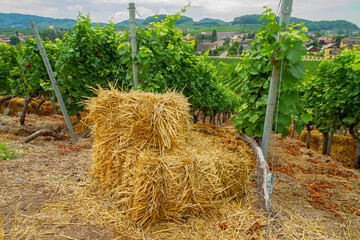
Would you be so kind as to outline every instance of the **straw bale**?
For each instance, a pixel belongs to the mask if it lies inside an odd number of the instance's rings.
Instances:
[[[127,191],[132,193],[128,198],[127,207],[128,211],[127,213],[130,218],[134,220],[137,224],[142,225],[146,223],[151,223],[158,219],[161,219],[164,214],[164,209],[166,201],[166,184],[166,180],[163,176],[165,170],[162,161],[157,157],[151,154],[139,152],[134,163],[134,167],[129,169],[132,176],[128,176],[127,180],[132,180],[120,189],[128,189]]]
[[[17,113],[22,111],[24,103],[24,99],[20,99],[16,97],[12,99],[11,106],[10,106],[8,115],[12,115],[11,116],[18,114]],[[10,101],[10,100],[6,101],[0,107],[0,113],[3,113],[8,106]]]
[[[349,136],[334,135],[331,149],[330,156],[339,161],[345,164],[352,165],[353,162],[355,158],[356,150],[356,140]],[[322,145],[323,137],[322,133],[319,132],[315,130],[314,129],[311,133],[310,142],[310,146],[316,150],[317,151],[321,151],[322,149]],[[300,135],[300,139],[302,142],[306,142],[307,132],[308,131],[303,131]]]
[[[81,113],[80,111],[81,119],[77,124],[73,125],[73,127],[74,131],[79,133],[83,133],[87,132],[92,124],[91,120],[86,116],[89,114],[87,111],[82,111]],[[72,115],[71,117],[70,115],[70,121],[73,122],[77,120],[77,116],[76,115]]]
[[[216,125],[209,124],[203,123],[198,123],[194,125],[193,128],[198,131],[206,134],[213,135],[216,133],[217,133],[217,129]]]
[[[14,116],[18,114],[18,113],[22,111],[24,104],[24,100],[25,99],[16,97],[12,99],[10,107],[9,106],[9,111],[8,115],[10,116]],[[52,102],[48,100],[41,105],[41,106],[37,114],[41,116],[45,116],[52,115],[53,113],[53,109]],[[32,99],[32,100],[28,106],[28,113],[32,113],[36,111],[35,110],[41,99]],[[3,113],[8,106],[10,101],[11,100],[8,100],[3,103],[0,107],[0,113]],[[56,104],[57,108],[60,107],[58,106],[60,105]]]
[[[236,149],[238,156],[235,157],[225,153],[224,151],[223,155],[223,159],[218,159],[216,162],[217,174],[219,177],[223,186],[226,186],[223,192],[223,197],[229,197],[233,198],[238,197],[242,197],[247,194],[247,190],[245,184],[247,180],[250,173],[251,168],[253,167],[253,163],[249,160],[249,154],[251,153],[247,152],[241,145],[236,147]]]
[[[141,152],[134,159],[130,159],[124,164],[127,168],[124,172],[122,185],[113,192],[117,195],[114,199],[120,199],[119,202],[123,208],[128,210],[126,214],[140,226],[147,226],[152,223],[159,221],[179,221],[193,214],[203,213],[208,212],[215,208],[216,200],[222,188],[220,180],[216,174],[216,169],[213,162],[206,159],[199,159],[199,161],[184,155],[166,155],[159,157],[153,154]]]
[[[330,156],[339,161],[350,166],[353,164],[355,158],[356,150],[356,140],[353,138],[349,136],[334,135],[333,142],[331,149]]]
[[[322,148],[322,143],[323,135],[319,131],[313,130],[312,129],[310,136],[310,146],[316,150],[316,151],[320,151]],[[302,131],[299,137],[300,141],[306,143],[307,137],[307,131]]]
[[[139,226],[149,226],[159,221],[182,221],[193,215],[206,214],[217,212],[223,202],[232,199],[239,199],[246,194],[246,184],[252,164],[251,159],[246,151],[242,151],[242,147],[238,144],[231,150],[221,142],[215,142],[199,131],[190,131],[188,110],[189,106],[185,97],[173,92],[159,94],[136,92],[122,93],[114,89],[106,90],[101,89],[97,91],[98,97],[88,101],[89,118],[93,123],[92,131],[95,141],[92,150],[93,163],[92,168],[93,184],[97,185],[102,195],[106,195],[114,206],[125,211],[125,214]]]
[[[112,172],[109,182],[113,183],[108,193],[114,205],[126,211],[126,215],[140,226],[147,226],[159,221],[182,221],[193,215],[216,213],[223,203],[232,199],[240,199],[247,194],[246,184],[249,176],[249,172],[253,164],[246,151],[242,151],[240,145],[235,152],[230,151],[224,146],[218,145],[198,132],[191,132],[191,139],[186,147],[175,149],[171,152],[163,155],[155,154],[150,151],[129,152],[123,154],[124,158],[122,164],[121,171]]]
[[[162,152],[173,147],[184,143],[187,132],[189,128],[189,104],[183,95],[172,92],[168,92],[164,94],[155,94],[147,92],[141,92],[133,91],[126,93],[114,89],[106,90],[101,88],[96,91],[98,98],[92,98],[87,105],[87,110],[89,110],[89,117],[93,122],[95,135],[104,135],[102,136],[94,136],[98,143],[102,143],[96,139],[104,140],[104,136],[108,140],[109,138],[113,140],[118,139],[119,148],[127,148],[146,149],[151,148],[156,149]]]

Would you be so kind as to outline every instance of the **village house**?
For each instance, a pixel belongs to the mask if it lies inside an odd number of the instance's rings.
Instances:
[[[217,32],[217,37],[220,41],[220,39],[225,40],[227,38],[240,37],[238,36],[243,37],[244,35],[244,33],[236,32]],[[210,35],[213,33],[211,32],[201,32],[202,35]]]
[[[307,47],[306,46],[307,52],[307,54],[311,54],[310,53],[317,55],[318,53],[318,48],[311,45]]]
[[[239,42],[240,44],[242,42],[242,38],[238,36],[235,37],[235,36],[231,39],[231,43]]]
[[[341,40],[340,48],[354,49],[352,48],[356,47],[358,49],[360,49],[360,39],[356,39],[355,37],[347,37],[349,38],[345,38]]]
[[[225,42],[223,39],[221,39],[217,41],[218,45],[218,47],[222,46]]]
[[[322,49],[324,51],[324,55],[327,56],[333,57],[337,55],[342,53],[341,49],[339,47],[336,43],[330,43],[328,44],[323,46]]]
[[[309,41],[303,41],[306,48],[311,46],[313,44],[313,40],[311,39],[307,40]]]
[[[239,32],[217,32],[217,37],[220,39],[224,39],[224,41],[227,37],[231,38],[235,36],[236,36],[236,37],[241,35],[241,33]]]
[[[217,49],[218,45],[217,41],[216,43],[210,43],[200,44],[198,45],[196,50],[197,54],[203,53],[209,50],[211,50],[209,51]]]
[[[0,38],[0,43],[6,44],[10,44],[10,37],[2,35]]]
[[[196,39],[192,36],[190,35],[192,34],[187,33],[183,38],[184,40],[190,42],[188,41],[193,41]]]
[[[34,37],[31,35],[23,35],[21,38],[19,35],[19,38],[22,43],[26,41],[27,39],[32,38]]]
[[[251,42],[249,41],[244,41],[241,43],[243,47],[243,50],[245,50],[249,47]]]
[[[325,37],[319,37],[317,41],[318,41],[319,45],[325,45],[327,42],[327,38]]]
[[[191,37],[190,33],[187,33],[184,37],[184,39],[190,39]]]
[[[312,31],[308,31],[306,34],[306,35],[311,36],[315,36],[314,32]]]
[[[0,35],[0,43],[10,44],[11,43],[10,41],[10,37],[12,36],[16,36],[16,34],[4,34]],[[26,35],[22,33],[18,33],[17,36],[22,44],[23,43],[27,40],[27,39],[32,38],[34,37],[31,35]]]
[[[307,50],[307,54],[318,54],[319,50],[317,47],[313,46],[314,42],[312,39],[307,40],[309,41],[304,41],[304,46],[305,46]]]

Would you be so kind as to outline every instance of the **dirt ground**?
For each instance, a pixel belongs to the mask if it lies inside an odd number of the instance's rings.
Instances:
[[[138,228],[131,223],[131,219],[124,219],[124,213],[112,208],[110,201],[98,195],[89,186],[90,177],[88,173],[91,162],[90,150],[92,145],[92,138],[81,138],[73,144],[69,136],[64,140],[55,140],[50,137],[40,137],[29,143],[21,143],[25,136],[38,129],[58,129],[63,122],[62,116],[40,116],[29,114],[24,128],[18,125],[18,117],[7,117],[4,126],[0,126],[0,142],[9,141],[7,146],[15,146],[21,157],[0,161],[0,208],[1,220],[0,225],[4,239],[217,239],[265,239],[267,214],[257,204],[254,171],[248,184],[249,195],[240,202],[229,201],[220,211],[219,215],[194,216],[184,222],[174,223],[158,223],[147,229]],[[360,172],[344,166],[339,162],[305,147],[303,143],[296,139],[276,137],[276,148],[273,160],[271,151],[268,161],[273,162],[272,167],[276,179],[272,197],[273,212],[268,221],[268,239],[360,239]],[[197,130],[206,136],[224,144],[234,144],[236,131],[229,122],[226,126],[214,127],[207,125],[198,127]]]

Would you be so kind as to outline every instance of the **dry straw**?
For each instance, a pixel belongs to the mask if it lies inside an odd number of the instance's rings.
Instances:
[[[248,178],[251,161],[241,149],[230,151],[225,148],[214,147],[220,143],[213,143],[196,132],[191,132],[189,128],[189,104],[183,95],[173,92],[168,92],[164,94],[157,94],[133,91],[127,93],[121,92],[111,87],[109,91],[101,88],[95,91],[98,97],[89,100],[86,107],[89,112],[89,118],[93,123],[92,131],[95,140],[92,152],[93,165],[92,170],[95,185],[102,194],[107,194],[113,204],[124,211],[139,226],[149,226],[153,223],[160,221],[182,221],[195,214],[209,214],[218,210],[221,204],[230,199],[243,197],[246,193],[245,185]]]
[[[351,166],[355,158],[356,148],[356,140],[349,136],[334,135],[331,149],[330,156],[339,161],[343,163],[347,164]],[[323,134],[318,131],[314,130],[312,132],[311,130],[310,140],[310,144],[311,148],[313,148],[317,151],[321,151],[322,149]],[[303,131],[300,135],[299,139],[303,142],[306,142],[307,135],[307,131]]]
[[[184,96],[174,92],[170,92],[163,94],[156,94],[145,92],[138,92],[134,91],[127,93],[120,92],[114,89],[106,90],[100,88],[97,92],[98,97],[91,100],[87,108],[90,113],[89,117],[91,118],[94,124],[94,131],[96,138],[98,144],[107,144],[107,142],[116,142],[119,149],[126,149],[130,147],[134,149],[147,149],[151,148],[162,152],[184,142],[186,134],[189,128],[189,104]]]

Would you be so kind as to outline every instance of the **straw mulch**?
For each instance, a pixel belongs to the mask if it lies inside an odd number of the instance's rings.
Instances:
[[[350,167],[352,165],[355,158],[356,150],[356,140],[349,136],[334,135],[333,142],[330,153],[330,156],[339,161]],[[320,152],[322,151],[323,134],[313,129],[310,136],[310,147]],[[306,143],[307,131],[303,131],[300,135],[299,138],[302,142]]]
[[[266,215],[257,206],[254,175],[247,184],[248,191],[245,196],[238,201],[228,201],[221,205],[218,215],[215,210],[208,214],[191,215],[183,222],[168,221],[155,223],[147,229],[136,226],[125,208],[120,206],[119,199],[111,199],[100,191],[90,191],[100,188],[93,184],[93,177],[88,174],[92,166],[88,150],[92,145],[92,138],[79,139],[75,145],[63,140],[55,141],[51,138],[40,137],[29,144],[21,144],[21,137],[8,133],[3,135],[0,130],[0,141],[11,140],[8,146],[16,146],[21,157],[0,163],[0,187],[2,191],[0,198],[0,210],[4,239],[132,239],[210,239],[264,239],[266,226]],[[274,162],[275,185],[272,197],[272,205],[277,213],[269,218],[268,239],[357,239],[360,235],[360,203],[358,199],[360,192],[360,171],[346,168],[330,157],[321,155],[310,149],[306,149],[302,143],[290,138],[283,139],[278,134]],[[188,148],[192,151],[188,155],[195,154],[202,159],[216,155],[219,163],[224,163],[223,159],[252,157],[251,150],[235,138],[236,129],[231,126],[216,126],[205,124],[195,124],[190,130]],[[39,125],[52,122],[54,126],[63,123],[60,116],[39,118],[34,115],[29,115],[29,119]],[[7,123],[14,121],[18,118],[10,116],[6,119]],[[299,154],[293,154],[294,148],[288,145],[297,146]],[[231,175],[223,175],[231,180]],[[144,154],[153,154],[146,150]],[[1,128],[11,127],[7,124]]]
[[[80,133],[86,133],[89,129],[92,123],[90,121],[86,116],[88,115],[88,112],[84,111],[82,111],[81,113],[80,111],[81,119],[77,124],[73,125],[73,128],[75,132]],[[70,115],[70,121],[73,122],[77,120],[77,116],[76,115],[72,115],[71,117]]]
[[[8,115],[11,116],[15,116],[22,112],[24,105],[24,99],[16,97],[15,96],[11,102]],[[48,100],[43,103],[38,111],[38,115],[43,116],[48,116],[53,114],[53,107],[51,101]],[[41,99],[33,99],[28,106],[28,113],[32,113],[36,111],[35,110]],[[0,113],[2,114],[9,105],[9,101],[5,101],[0,107]],[[56,104],[57,108],[59,108],[59,104]]]
[[[92,158],[93,162],[92,173],[94,186],[98,186],[98,190],[109,197],[118,208],[125,210],[127,215],[139,226],[148,226],[159,221],[181,221],[197,214],[209,214],[217,211],[222,204],[230,199],[243,197],[246,193],[245,185],[252,165],[250,157],[238,147],[239,151],[230,152],[225,148],[210,149],[214,144],[204,139],[199,142],[199,133],[190,132],[189,117],[189,104],[183,95],[172,92],[157,94],[133,91],[128,93],[121,92],[113,88],[106,90],[100,88],[96,92],[98,97],[92,99],[88,102],[86,107],[89,112],[89,118],[93,123],[94,145],[92,151]]]
[[[317,151],[321,151],[322,149],[322,143],[323,135],[319,131],[313,130],[310,135],[310,147],[316,150]],[[301,141],[305,143],[306,143],[307,139],[307,131],[303,131],[300,133],[299,140]]]

